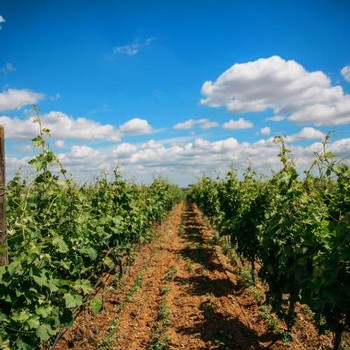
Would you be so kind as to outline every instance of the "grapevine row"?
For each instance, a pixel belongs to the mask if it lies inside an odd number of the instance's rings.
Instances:
[[[323,143],[323,151],[315,156],[315,160],[303,178],[299,175],[282,138],[275,139],[281,149],[279,156],[282,162],[282,169],[274,174],[270,179],[260,177],[249,168],[240,181],[234,169],[230,171],[224,179],[213,179],[205,177],[193,186],[189,196],[200,208],[221,235],[230,237],[231,242],[242,259],[251,262],[253,276],[255,275],[254,266],[260,265],[259,276],[268,286],[266,300],[280,317],[285,320],[290,330],[296,319],[295,307],[297,302],[308,305],[314,314],[315,321],[320,331],[330,330],[334,332],[334,349],[339,349],[343,332],[350,329],[350,170],[348,166],[339,162],[327,148],[328,136]]]
[[[40,133],[33,141],[33,146],[38,149],[38,153],[30,162],[37,170],[34,180],[23,179],[20,175],[16,175],[7,186],[9,265],[0,267],[0,350],[24,349],[41,349],[50,347],[60,329],[71,326],[73,322],[73,312],[82,305],[103,272],[112,271],[130,254],[136,244],[151,238],[154,225],[162,220],[181,196],[181,190],[162,179],[155,179],[150,186],[140,185],[124,180],[116,170],[112,179],[107,176],[96,179],[94,182],[81,186],[67,176],[56,155],[51,152],[46,141],[49,130],[41,127],[40,119],[36,119],[40,127]]]

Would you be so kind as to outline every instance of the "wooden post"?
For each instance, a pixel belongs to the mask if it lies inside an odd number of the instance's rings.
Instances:
[[[6,216],[6,189],[5,166],[5,144],[4,127],[0,125],[0,266],[8,265],[8,254],[7,239]]]

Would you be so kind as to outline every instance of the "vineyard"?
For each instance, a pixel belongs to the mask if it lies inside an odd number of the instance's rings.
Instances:
[[[269,180],[260,179],[250,168],[245,172],[243,181],[239,181],[235,171],[229,172],[224,180],[215,180],[204,178],[192,188],[191,198],[200,208],[220,234],[229,238],[229,242],[243,263],[249,262],[252,281],[255,281],[257,265],[259,277],[267,284],[266,302],[279,317],[285,321],[290,332],[296,318],[296,306],[298,302],[307,305],[314,315],[314,319],[320,331],[331,330],[334,334],[334,349],[339,349],[343,332],[349,330],[350,318],[350,171],[347,165],[338,163],[334,156],[327,148],[328,136],[323,143],[323,152],[315,155],[316,159],[302,180],[294,165],[289,151],[286,147],[282,138],[275,139],[281,149],[279,156],[284,167]]]
[[[332,349],[348,349],[350,321],[350,168],[339,162],[327,148],[329,138],[324,139],[323,152],[315,155],[315,159],[303,176],[299,175],[282,138],[277,138],[282,168],[270,178],[261,177],[248,167],[241,179],[233,168],[223,179],[203,178],[187,192],[186,204],[182,203],[183,191],[165,180],[156,178],[150,185],[137,184],[123,179],[117,168],[112,176],[106,175],[84,185],[79,184],[69,176],[56,155],[50,151],[46,139],[50,133],[37,117],[40,134],[31,141],[38,152],[29,162],[37,171],[31,181],[18,174],[6,185],[9,264],[0,267],[0,349],[81,349],[172,349],[185,347],[189,349],[281,349],[291,347],[297,349],[313,349],[317,345],[293,346],[301,343],[292,337],[299,313],[309,314],[312,325],[321,333],[334,333]],[[119,310],[111,307],[109,311],[119,316],[108,323],[107,303],[119,305]],[[124,271],[134,263],[139,269],[134,280]],[[275,323],[274,335],[278,341],[265,337],[274,316]],[[89,332],[81,339],[76,335],[84,323],[89,322]],[[190,333],[188,319],[204,324]],[[128,347],[142,332],[140,323],[147,329],[134,347]],[[249,294],[255,293],[255,306],[244,306],[244,301],[253,299]],[[154,238],[161,245],[147,251],[141,245],[152,247]],[[105,276],[113,276],[113,294]],[[197,206],[211,224],[209,228],[198,211]],[[117,292],[123,284],[130,287],[125,293]],[[138,310],[133,301],[140,289]],[[230,275],[228,270],[240,275],[240,282]],[[160,239],[155,232],[162,226],[164,232]],[[243,319],[237,322],[235,313],[242,313]],[[255,319],[249,319],[249,310],[254,310]],[[138,324],[132,323],[143,312]],[[258,331],[252,324],[262,324]],[[104,298],[97,293],[102,287]],[[134,325],[131,331],[126,329],[129,324]],[[317,348],[327,349],[319,342]],[[236,290],[244,294],[241,300]],[[157,296],[159,305],[151,298]],[[114,294],[113,301],[106,296]],[[98,324],[91,326],[103,315]],[[154,321],[143,322],[146,317]]]

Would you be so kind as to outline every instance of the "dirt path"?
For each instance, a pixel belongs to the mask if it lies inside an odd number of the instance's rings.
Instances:
[[[73,349],[116,349],[120,350],[205,349],[269,349],[273,350],[288,349],[326,349],[330,339],[318,337],[309,323],[297,326],[291,340],[283,337],[276,323],[259,309],[257,291],[242,287],[241,280],[236,277],[232,267],[217,245],[211,243],[213,235],[197,208],[180,204],[173,211],[161,228],[159,236],[151,243],[146,245],[140,249],[132,266],[120,282],[109,282],[95,297],[103,301],[103,310],[92,316],[90,305],[78,318],[74,327],[67,332],[54,350]]]

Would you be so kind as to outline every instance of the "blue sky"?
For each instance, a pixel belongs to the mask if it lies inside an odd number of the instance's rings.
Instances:
[[[194,182],[200,175],[224,171],[231,165],[243,169],[250,161],[259,171],[268,172],[272,168],[278,168],[277,149],[273,142],[274,135],[285,135],[295,155],[296,162],[301,169],[306,167],[325,133],[335,131],[331,147],[342,159],[350,155],[350,1],[217,1],[211,0],[133,1],[0,0],[0,124],[5,125],[8,178],[34,154],[29,141],[36,133],[29,104],[16,109],[21,102],[35,103],[41,108],[43,123],[52,130],[51,147],[60,157],[64,165],[80,179],[88,179],[119,164],[126,176],[147,182],[160,174],[182,185]]]

